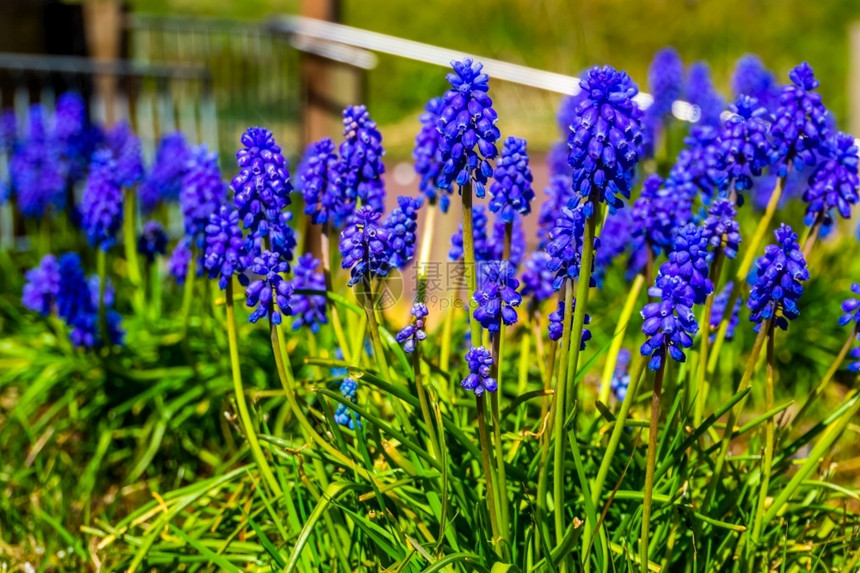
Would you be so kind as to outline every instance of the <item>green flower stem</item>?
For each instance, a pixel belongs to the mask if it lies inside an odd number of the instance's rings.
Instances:
[[[631,374],[629,386],[613,426],[612,432],[601,462],[598,473],[591,490],[593,503],[597,506],[602,496],[602,491],[625,427],[628,414],[637,394],[637,390],[648,360],[644,357],[637,362],[636,368]],[[584,535],[584,546],[589,548],[592,532],[587,526]]]
[[[590,285],[594,255],[594,242],[596,230],[596,217],[592,216],[587,219],[583,241],[581,264],[576,296],[576,307],[573,314],[573,321],[569,351],[570,355],[567,366],[566,375],[566,402],[564,412],[572,411],[575,395],[575,376],[578,369],[580,352]],[[584,398],[583,384],[580,388],[580,398]],[[566,314],[570,313],[571,305],[566,305],[565,310]],[[584,399],[579,401],[584,403]]]
[[[133,188],[125,188],[124,193],[123,237],[128,277],[134,289],[132,301],[136,314],[142,317],[145,310],[145,291],[137,249],[136,216],[136,194]]]
[[[182,323],[183,337],[187,331],[192,302],[194,290],[194,284],[196,276],[195,259],[196,261],[196,254],[193,249],[188,263],[183,292],[182,313],[183,319]]]
[[[717,484],[721,478],[722,470],[728,451],[734,429],[735,423],[745,403],[746,397],[738,402],[730,411],[727,420],[718,455],[715,461],[715,467],[711,476],[704,502],[702,507],[706,510],[710,508],[714,498]],[[753,375],[763,345],[772,321],[768,319],[762,323],[759,332],[748,360],[746,368],[740,381],[735,389],[735,393],[747,387]]]
[[[544,380],[544,389],[546,394],[541,401],[541,413],[540,420],[543,421],[548,414],[552,398],[551,394],[552,384],[552,380],[554,373],[554,367],[556,359],[558,344],[556,341],[550,341],[549,355],[546,359],[547,365],[545,369],[546,373]],[[542,334],[537,326],[536,338]],[[540,360],[544,360],[544,355],[539,352]],[[542,437],[545,435],[541,432]]]
[[[97,250],[97,271],[99,279],[98,315],[100,335],[103,347],[110,347],[110,337],[108,331],[107,314],[105,302],[105,297],[107,285],[107,252],[100,247]]]
[[[477,274],[474,244],[474,230],[472,208],[472,184],[470,182],[460,188],[462,200],[464,263],[464,268],[468,290],[469,320],[471,336],[473,346],[480,346],[482,341],[482,325],[472,317],[478,305],[471,295],[477,290]]]
[[[454,315],[454,302],[457,296],[453,295],[450,298],[450,304],[443,323],[443,333],[441,342],[440,357],[440,370],[447,376],[450,362],[451,341],[453,329]]]
[[[668,356],[666,352],[655,375],[654,387],[651,399],[651,405],[649,425],[649,437],[646,466],[646,473],[644,490],[641,537],[639,554],[643,572],[648,572],[649,535],[657,448],[657,439],[660,410],[660,405],[662,386]]]
[[[726,305],[724,315],[714,341],[707,364],[707,370],[708,380],[712,376],[716,369],[722,345],[725,339],[734,306],[740,294],[741,287],[745,282],[755,260],[759,252],[762,241],[767,233],[782,196],[785,182],[782,176],[777,182],[764,213],[750,241],[736,275],[736,279]]]
[[[477,414],[481,447],[483,471],[486,479],[486,488],[487,502],[493,538],[493,544],[498,554],[502,554],[499,541],[501,540],[499,532],[497,512],[494,491],[492,462],[490,460],[490,451],[491,445],[486,423],[486,416],[483,396],[476,396]]]
[[[771,475],[775,442],[775,425],[774,416],[769,416],[766,422],[766,430],[764,459],[762,465],[762,476],[752,534],[752,543],[748,550],[754,551],[760,540],[763,519],[765,508],[765,503]],[[767,367],[766,386],[766,411],[770,411],[774,405],[774,333],[773,323],[771,323],[767,337],[766,352]]]
[[[700,352],[698,363],[696,384],[694,416],[694,426],[698,427],[701,423],[704,415],[705,401],[707,390],[707,373],[706,369],[710,334],[710,325],[714,301],[717,294],[716,290],[724,259],[722,248],[718,248],[711,270],[711,279],[715,289],[706,299],[699,326],[700,346]],[[723,313],[728,313],[730,318],[734,307],[726,307]]]
[[[816,217],[816,218],[812,226],[808,231],[808,233],[803,243],[802,251],[805,259],[808,259],[815,244],[820,234],[824,219],[824,215],[820,212]]]
[[[330,239],[331,229],[328,223],[323,225],[320,237],[321,254],[323,273],[327,292],[334,292],[331,265],[331,258],[332,256]],[[352,356],[349,345],[346,342],[346,338],[340,316],[335,302],[326,296],[333,330],[345,360],[349,364],[353,363]]]
[[[801,419],[814,401],[821,396],[826,388],[841,365],[853,345],[858,332],[858,327],[854,327],[849,334],[843,346],[818,385],[812,393],[808,396],[806,401],[792,420],[785,428],[785,433],[789,433],[797,421]]]
[[[507,492],[507,483],[505,470],[504,455],[501,433],[500,400],[502,389],[502,370],[501,366],[503,359],[505,326],[502,322],[499,332],[493,337],[492,348],[494,373],[498,386],[498,391],[491,393],[490,399],[493,424],[493,433],[495,452],[497,477],[499,513],[499,527],[501,538],[507,548],[509,525],[509,516]]]
[[[565,311],[563,321],[563,332],[560,350],[560,364],[555,389],[555,397],[551,411],[552,432],[554,443],[553,468],[553,489],[554,521],[556,536],[556,543],[561,543],[565,534],[564,519],[564,457],[565,451],[564,426],[567,401],[566,397],[567,387],[565,374],[569,366],[569,355],[568,348],[570,344],[572,314],[570,310],[573,304],[573,293],[574,287],[571,279],[565,278]]]
[[[314,442],[340,463],[355,472],[364,479],[371,481],[377,481],[363,467],[355,463],[317,433],[299,405],[294,389],[295,382],[290,364],[283,358],[287,355],[286,348],[282,334],[283,325],[273,325],[270,320],[270,334],[276,365],[277,372],[285,392],[289,406],[306,439]]]
[[[441,455],[441,451],[428,400],[427,391],[423,383],[423,376],[421,372],[420,344],[416,344],[416,348],[412,354],[412,361],[413,373],[420,406],[429,438],[430,454],[434,459],[439,460]]]
[[[797,489],[819,466],[820,461],[826,454],[851,421],[853,421],[860,411],[860,395],[856,390],[845,402],[854,402],[841,417],[833,421],[813,448],[806,460],[784,488],[775,498],[762,519],[762,527],[766,527],[769,522],[779,513]]]
[[[233,295],[233,281],[229,280],[226,290],[226,319],[225,324],[227,331],[232,375],[238,411],[248,442],[252,455],[264,479],[276,497],[282,497],[282,491],[263,453],[258,440],[256,430],[250,416],[246,401],[242,382],[238,349],[238,342]]]
[[[602,403],[608,404],[611,390],[611,382],[614,375],[618,355],[623,345],[625,333],[636,306],[637,300],[645,281],[644,275],[640,273],[635,278],[631,285],[613,336],[602,375],[599,399]]]

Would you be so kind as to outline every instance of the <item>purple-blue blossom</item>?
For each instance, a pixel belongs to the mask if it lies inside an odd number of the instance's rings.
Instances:
[[[145,223],[141,234],[138,239],[137,250],[151,264],[155,259],[157,255],[164,255],[167,249],[168,237],[161,223],[155,220],[150,220]]]
[[[310,215],[312,223],[323,225],[327,224],[336,229],[341,227],[352,208],[345,200],[344,194],[341,183],[340,165],[335,148],[335,143],[330,139],[324,138],[310,145],[306,151],[299,177],[303,196],[305,202],[304,213]]]
[[[246,290],[246,306],[255,310],[249,315],[249,322],[256,323],[260,318],[267,317],[274,326],[282,323],[282,313],[289,316],[293,313],[290,304],[290,299],[293,294],[293,287],[282,275],[289,271],[289,264],[281,259],[277,252],[269,251],[262,251],[253,261],[249,270],[261,278],[251,281]]]
[[[633,230],[633,238],[643,237],[649,247],[659,253],[671,250],[675,233],[678,228],[688,222],[691,217],[691,201],[680,191],[665,185],[659,175],[652,174],[645,179],[640,196],[635,200],[631,209]]]
[[[568,205],[572,197],[571,180],[570,176],[558,175],[552,175],[544,192],[546,196],[541,206],[538,218],[538,232],[539,248],[544,249],[560,212],[564,208]]]
[[[648,291],[649,296],[659,299],[644,306],[640,314],[644,320],[642,330],[649,338],[641,345],[640,352],[642,356],[650,357],[648,367],[652,370],[658,370],[665,359],[666,350],[677,363],[687,360],[683,350],[693,346],[693,338],[699,329],[692,309],[695,297],[695,293],[685,278],[674,273],[672,268],[661,269],[655,283]]]
[[[511,223],[517,213],[524,215],[531,213],[531,202],[535,196],[532,186],[533,179],[530,167],[526,140],[511,136],[506,139],[493,175],[494,179],[490,189],[492,197],[489,202],[489,211],[497,213],[504,222]]]
[[[553,287],[554,273],[547,267],[550,260],[550,256],[543,251],[535,251],[525,260],[524,269],[521,275],[521,283],[522,287],[520,292],[523,297],[531,297],[531,301],[534,306],[550,298],[554,295],[555,291]]]
[[[549,332],[549,338],[554,341],[560,340],[563,335],[563,325],[565,313],[565,302],[560,300],[557,305],[557,310],[551,313],[548,318],[549,322],[548,328]],[[580,346],[580,350],[584,350],[588,341],[592,338],[592,333],[587,328],[583,328]],[[590,324],[591,318],[589,314],[585,314],[584,323],[586,325]],[[576,306],[576,301],[574,298],[573,303],[574,313]]]
[[[773,113],[779,104],[780,88],[775,75],[765,67],[761,59],[757,55],[746,54],[737,61],[732,80],[732,89],[735,98],[744,95],[756,98],[761,105],[768,109],[769,113]]]
[[[269,240],[271,249],[282,255],[284,261],[288,263],[292,258],[292,251],[296,243],[290,223],[291,213],[285,209],[291,204],[290,193],[292,189],[286,161],[271,132],[262,127],[252,127],[247,129],[241,138],[243,147],[237,151],[236,158],[239,171],[231,183],[234,193],[234,202],[238,210],[240,220],[244,228],[249,234],[249,240],[256,239]]]
[[[127,121],[121,121],[105,133],[105,145],[110,149],[116,162],[117,179],[123,188],[132,187],[141,182],[144,177],[141,143]]]
[[[629,350],[625,348],[621,348],[616,358],[616,365],[610,383],[610,388],[613,392],[618,400],[623,402],[626,396],[629,387],[630,379],[629,368],[631,360],[631,354]]]
[[[473,299],[478,305],[474,312],[474,319],[480,322],[483,327],[491,333],[498,333],[502,322],[508,326],[516,323],[518,318],[516,308],[522,303],[522,297],[517,291],[519,283],[515,276],[515,267],[505,260],[482,263],[479,267],[480,275],[477,289],[473,295]]]
[[[770,165],[773,155],[773,147],[768,135],[769,125],[764,118],[768,111],[754,98],[742,95],[728,109],[733,113],[724,123],[720,133],[718,163],[720,169],[726,172],[726,188],[736,190],[738,205],[742,205],[744,198],[742,192],[753,187],[753,178],[761,176],[764,169]]]
[[[423,303],[415,302],[411,309],[412,320],[398,332],[395,338],[398,343],[402,344],[405,352],[410,354],[414,352],[417,343],[426,339],[425,320],[429,313],[427,306]]]
[[[756,277],[747,302],[750,311],[750,320],[755,323],[755,332],[759,331],[762,321],[772,319],[774,325],[785,331],[789,321],[798,317],[799,311],[797,303],[803,292],[803,284],[809,277],[806,261],[797,242],[797,235],[788,225],[782,224],[774,233],[777,243],[766,245],[764,255],[757,260]]]
[[[564,207],[556,220],[555,226],[550,234],[546,250],[551,259],[547,266],[556,276],[552,287],[557,291],[561,288],[566,277],[573,280],[579,277],[585,225],[584,207],[581,205],[573,209]],[[595,286],[594,276],[592,277],[591,286]]]
[[[832,211],[836,211],[845,219],[851,218],[851,207],[859,201],[858,190],[860,183],[858,175],[858,148],[852,136],[839,132],[821,148],[821,160],[809,179],[809,186],[802,198],[808,203],[804,223],[811,226],[819,217],[824,224],[833,220]]]
[[[830,113],[822,102],[821,94],[815,91],[819,85],[810,64],[803,62],[790,71],[789,76],[792,83],[783,87],[778,108],[770,132],[772,136],[775,156],[775,165],[778,175],[785,177],[790,167],[800,171],[805,166],[814,166],[819,148],[829,137],[831,127],[834,121]]]
[[[681,277],[693,291],[694,295],[693,300],[695,304],[703,304],[708,296],[715,289],[709,275],[709,267],[712,257],[708,249],[708,241],[702,229],[693,223],[689,223],[677,231],[675,238],[673,248],[669,255],[669,260],[662,264],[660,270],[661,274]]]
[[[218,166],[217,153],[209,150],[205,143],[193,150],[185,172],[179,198],[181,208],[183,213],[185,233],[194,241],[197,246],[202,247],[204,240],[204,231],[210,217],[221,205],[226,200],[227,189]]]
[[[571,149],[568,160],[573,169],[572,187],[584,205],[584,215],[589,218],[594,212],[594,202],[605,203],[616,209],[623,206],[622,197],[629,198],[634,174],[640,155],[642,140],[641,110],[632,99],[639,92],[636,86],[625,72],[620,72],[609,66],[591,68],[580,81],[580,87],[589,94],[578,107],[576,120],[572,126],[568,142]]]
[[[469,57],[461,61],[452,61],[453,73],[447,74],[446,78],[451,87],[443,94],[444,105],[439,115],[437,126],[442,136],[440,140],[440,151],[443,164],[442,171],[438,179],[442,187],[450,187],[455,181],[460,188],[470,183],[474,185],[475,193],[478,198],[485,196],[485,184],[494,171],[490,163],[498,154],[496,143],[501,136],[496,124],[498,117],[489,94],[488,75],[482,72],[483,66],[480,62],[473,62]]]
[[[473,229],[475,258],[476,262],[489,261],[495,258],[494,247],[488,243],[487,236],[487,231],[488,219],[486,211],[483,205],[476,205],[472,207]],[[464,255],[463,230],[462,222],[451,239],[451,246],[448,257],[450,261],[457,261],[462,259]]]
[[[712,250],[721,249],[728,259],[734,259],[737,255],[741,241],[740,226],[737,220],[737,212],[733,203],[726,199],[716,199],[708,209],[707,215],[703,222],[702,233]]]
[[[439,117],[445,105],[443,97],[434,97],[429,100],[419,118],[422,127],[416,137],[412,155],[414,162],[414,170],[420,177],[419,187],[432,205],[438,202],[442,212],[447,212],[450,203],[451,185],[440,181],[444,164],[440,147],[442,135],[438,128]]]
[[[385,153],[382,143],[382,137],[375,122],[371,119],[365,105],[348,107],[343,111],[344,139],[339,148],[340,162],[340,173],[345,198],[353,204],[360,201],[362,206],[367,205],[379,211],[383,211],[385,201],[384,184],[382,178],[385,169],[382,158]]]
[[[55,256],[48,254],[43,257],[38,266],[26,271],[22,297],[22,302],[25,307],[46,316],[50,314],[54,306],[60,290],[60,267]]]
[[[381,214],[370,206],[366,205],[360,208],[354,213],[346,227],[341,234],[339,247],[342,260],[342,268],[350,270],[350,280],[348,284],[352,286],[360,281],[387,276],[390,271],[390,247],[388,230],[383,227],[379,220]]]
[[[387,232],[389,244],[391,266],[402,270],[414,259],[418,211],[422,204],[422,197],[412,198],[404,196],[398,196],[398,206],[382,221],[382,226]]]
[[[482,396],[485,392],[495,392],[498,388],[497,381],[491,376],[491,372],[493,365],[493,359],[489,350],[482,346],[476,348],[474,346],[469,349],[465,355],[465,360],[470,373],[461,381],[461,387],[472,392],[478,397]]]
[[[116,165],[109,150],[100,150],[93,155],[90,167],[90,172],[83,195],[81,207],[81,222],[90,245],[106,251],[115,244],[117,234],[122,226],[123,214],[123,193],[117,178]]]
[[[327,323],[326,309],[327,299],[325,293],[326,289],[325,278],[322,272],[315,272],[321,263],[312,254],[307,253],[299,257],[293,271],[294,276],[291,282],[293,293],[290,299],[290,305],[293,315],[292,330],[298,330],[305,326],[315,333],[319,332],[320,326]],[[303,291],[318,291],[315,293],[298,292]]]
[[[852,297],[847,299],[842,303],[841,308],[843,314],[839,320],[839,326],[845,326],[851,324],[855,330],[860,329],[860,300]],[[850,289],[853,294],[860,296],[860,284],[856,283],[852,283]]]
[[[726,102],[722,95],[717,91],[713,83],[708,65],[704,62],[699,61],[690,65],[687,78],[685,99],[690,103],[698,107],[699,113],[697,124],[719,127],[722,113],[726,108]]]
[[[206,270],[210,279],[219,278],[219,286],[223,291],[235,273],[242,285],[247,286],[249,278],[243,273],[253,260],[246,249],[246,243],[239,227],[238,212],[231,204],[221,206],[217,212],[211,214],[209,221],[205,228],[205,245],[203,257],[203,266]]]
[[[159,143],[154,162],[144,182],[139,189],[139,195],[142,210],[146,213],[151,212],[160,201],[172,202],[178,200],[183,182],[183,178],[191,152],[184,135],[180,132],[173,132],[163,136]]]
[[[52,141],[46,130],[44,112],[40,104],[33,104],[30,108],[28,117],[29,127],[26,138],[15,148],[9,164],[12,191],[16,195],[18,211],[26,218],[42,219],[50,209],[61,212],[66,206],[66,163],[62,158],[56,142]]]

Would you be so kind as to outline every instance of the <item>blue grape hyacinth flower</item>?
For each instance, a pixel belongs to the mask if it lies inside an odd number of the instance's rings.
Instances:
[[[277,252],[269,251],[262,251],[254,260],[249,270],[256,275],[263,277],[251,282],[246,290],[246,306],[255,310],[249,315],[249,322],[256,323],[259,319],[267,316],[272,324],[279,325],[282,321],[282,313],[289,316],[293,314],[290,304],[290,299],[293,294],[293,286],[281,275],[289,271],[289,264],[281,259]]]
[[[419,188],[426,197],[431,205],[438,203],[442,212],[447,212],[450,204],[451,185],[440,181],[444,164],[440,147],[442,135],[438,128],[439,117],[445,105],[443,97],[435,97],[429,100],[419,118],[421,128],[416,136],[412,155],[416,174],[420,176]]]
[[[161,223],[155,220],[150,220],[145,223],[141,234],[138,239],[137,250],[150,264],[154,262],[157,255],[164,255],[167,249],[168,237]]]
[[[545,187],[544,192],[546,196],[541,205],[538,218],[538,237],[540,249],[545,249],[551,233],[561,210],[568,205],[573,195],[571,187],[571,177],[562,175],[554,175],[550,177],[549,184]]]
[[[580,81],[580,86],[588,95],[579,105],[575,122],[571,127],[568,143],[571,149],[568,160],[573,170],[572,189],[579,195],[573,200],[584,203],[584,217],[591,217],[594,211],[594,203],[606,203],[613,209],[621,208],[623,204],[622,198],[629,198],[636,165],[640,157],[642,141],[642,112],[633,99],[639,90],[626,73],[608,66],[591,68]]]
[[[841,305],[841,309],[844,314],[839,318],[839,326],[845,326],[853,323],[852,327],[856,330],[860,329],[860,300],[852,297],[845,300]],[[856,295],[860,296],[860,284],[856,283],[852,283],[851,288],[851,292]]]
[[[425,320],[429,313],[427,306],[423,303],[417,302],[413,304],[410,312],[413,318],[410,323],[401,329],[395,337],[396,341],[403,345],[404,352],[412,354],[415,351],[417,343],[426,339]]]
[[[775,75],[765,67],[761,59],[757,55],[746,54],[737,61],[732,80],[732,88],[735,99],[743,94],[754,98],[771,113],[779,106],[780,88]]]
[[[60,290],[60,267],[55,255],[48,254],[43,257],[38,266],[26,271],[22,297],[22,302],[25,307],[46,316],[51,313]]]
[[[733,203],[726,199],[718,199],[712,203],[703,222],[703,235],[713,250],[720,248],[728,259],[736,258],[741,241],[740,226],[737,220],[737,212]]]
[[[563,208],[550,235],[550,240],[546,247],[546,252],[551,257],[547,267],[556,274],[553,287],[556,291],[560,290],[566,278],[577,279],[580,273],[581,259],[585,222],[584,207],[580,206],[572,209],[567,207]],[[594,276],[592,277],[591,286],[595,286]]]
[[[355,411],[343,404],[339,404],[334,415],[334,419],[337,424],[347,427],[351,430],[355,430],[356,425],[361,428],[360,416]],[[357,384],[355,379],[348,377],[343,379],[339,388],[342,395],[353,403],[357,403]]]
[[[127,121],[121,121],[105,133],[105,143],[112,153],[116,162],[117,179],[123,188],[133,187],[144,180],[144,172],[141,142]]]
[[[693,223],[689,223],[680,229],[675,237],[673,249],[669,256],[669,260],[663,263],[660,270],[662,274],[682,277],[694,293],[694,304],[703,304],[708,296],[715,289],[709,275],[709,267],[712,257],[708,249],[708,239],[701,228]]]
[[[697,124],[719,127],[722,113],[726,108],[726,102],[722,95],[716,90],[711,77],[710,69],[706,63],[700,61],[689,65],[685,97],[688,102],[698,107],[699,113]]]
[[[691,202],[684,193],[665,185],[659,175],[652,174],[645,179],[640,196],[635,200],[631,209],[633,230],[633,238],[642,237],[650,247],[659,253],[671,250],[676,229],[689,221],[691,217]]]
[[[629,368],[631,360],[631,354],[629,350],[625,348],[621,348],[617,356],[615,368],[610,383],[610,388],[618,400],[623,402],[626,396],[629,387],[630,379]]]
[[[340,172],[345,199],[355,204],[360,200],[362,205],[368,205],[379,211],[384,210],[385,196],[382,176],[386,170],[382,159],[385,153],[382,143],[382,137],[375,122],[371,119],[365,105],[348,107],[343,111],[344,139],[339,148],[340,158]]]
[[[217,153],[210,152],[206,144],[202,144],[193,150],[183,177],[183,182],[179,197],[180,205],[183,213],[185,233],[193,239],[196,245],[202,247],[204,242],[204,232],[211,215],[217,211],[226,198],[227,188],[218,166]]]
[[[390,260],[391,266],[402,270],[414,259],[418,213],[423,201],[421,197],[414,198],[398,196],[398,206],[382,221],[382,227],[387,231],[390,251]]]
[[[485,392],[495,392],[498,388],[496,379],[491,376],[491,372],[493,365],[492,353],[483,346],[477,347],[472,346],[465,355],[465,360],[470,373],[461,381],[461,387],[472,392],[478,397],[482,396]]]
[[[833,223],[832,210],[838,212],[841,217],[848,219],[851,215],[851,209],[860,199],[858,192],[860,185],[860,177],[858,177],[858,148],[853,137],[840,131],[821,148],[822,158],[809,179],[809,185],[802,198],[808,203],[804,223],[811,226],[819,217],[823,224]]]
[[[563,335],[563,323],[566,309],[564,301],[558,301],[557,310],[551,313],[548,318],[549,322],[548,328],[549,332],[549,338],[554,341],[560,340]],[[592,338],[592,334],[589,329],[584,328],[582,334],[580,346],[580,350],[584,350],[588,341]],[[585,313],[584,325],[590,324],[591,320],[590,314]],[[573,309],[575,312],[576,304],[576,298],[573,301]]]
[[[146,179],[139,189],[139,194],[142,210],[146,213],[150,212],[162,201],[170,202],[178,200],[191,151],[182,132],[173,132],[163,136],[159,143],[154,162]]]
[[[697,124],[692,127],[689,134],[684,140],[685,147],[680,151],[675,163],[672,167],[668,178],[672,187],[684,193],[691,202],[699,195],[703,203],[709,204],[715,195],[725,190],[728,185],[727,174],[720,158],[721,152],[719,148],[719,130],[714,126]]]
[[[342,268],[350,270],[349,287],[363,280],[388,276],[390,269],[390,246],[388,230],[383,227],[379,221],[381,213],[368,205],[364,205],[356,211],[341,234],[339,247],[342,258]]]
[[[326,289],[325,278],[322,272],[315,272],[321,263],[312,254],[307,253],[299,257],[293,270],[294,276],[291,282],[293,293],[290,299],[290,305],[294,317],[292,325],[292,330],[298,330],[305,326],[315,333],[319,332],[321,325],[327,323],[326,309],[327,299],[325,293]],[[299,293],[300,290],[318,291],[316,293]]]
[[[342,226],[352,208],[345,201],[338,157],[335,151],[335,144],[331,139],[325,138],[310,145],[306,152],[299,175],[303,197],[305,202],[304,213],[310,215],[312,223],[323,225],[327,224],[336,229]]]
[[[695,294],[693,289],[685,278],[675,273],[673,268],[669,267],[665,273],[662,267],[654,286],[650,287],[648,294],[660,300],[646,304],[640,313],[644,320],[642,331],[649,337],[639,350],[642,356],[650,357],[648,367],[652,370],[658,370],[664,362],[666,350],[676,362],[684,362],[686,358],[684,350],[693,346],[693,338],[699,329],[692,308],[695,302]]]
[[[719,167],[726,171],[726,189],[733,188],[738,194],[737,199],[738,205],[742,205],[744,200],[742,192],[753,187],[753,178],[761,176],[764,169],[770,166],[773,156],[773,147],[768,135],[769,126],[764,118],[768,111],[754,98],[742,95],[729,108],[732,114],[724,123],[720,133],[719,144],[720,154],[718,158]]]
[[[511,136],[504,141],[502,153],[499,158],[493,175],[494,180],[490,188],[492,197],[489,203],[490,211],[499,214],[500,219],[507,223],[513,222],[516,213],[526,215],[531,212],[531,202],[535,196],[532,186],[533,177],[529,165],[526,140]]]
[[[289,263],[292,258],[292,250],[296,244],[290,224],[291,214],[286,209],[291,203],[290,194],[292,187],[286,161],[271,132],[262,127],[252,127],[247,129],[240,139],[244,147],[237,151],[236,156],[239,171],[231,183],[234,193],[234,202],[238,210],[240,221],[252,240],[257,238],[270,241],[271,249],[281,254],[285,262]]]
[[[673,47],[667,47],[656,52],[648,70],[648,84],[654,101],[645,111],[643,121],[643,144],[645,155],[653,156],[655,143],[666,119],[671,116],[673,102],[681,97],[684,89],[684,66],[679,54]]]
[[[480,265],[481,277],[476,291],[473,295],[473,299],[478,305],[474,312],[474,319],[480,322],[483,327],[491,333],[498,333],[502,323],[509,326],[517,322],[517,313],[516,308],[522,303],[522,297],[517,291],[520,282],[515,278],[515,268],[506,260],[486,262]]]
[[[231,204],[221,206],[217,212],[212,213],[204,230],[205,234],[205,245],[203,257],[203,266],[207,272],[210,279],[219,278],[219,287],[223,291],[235,273],[238,277],[240,283],[247,287],[248,277],[242,272],[249,267],[253,260],[253,256],[246,250],[246,243],[239,227],[239,219],[237,211]]]
[[[45,115],[40,104],[35,104],[30,107],[28,119],[29,128],[26,137],[14,148],[9,167],[12,191],[16,196],[17,207],[23,218],[40,219],[51,209],[59,211],[66,207],[66,179],[67,173],[66,162],[62,159],[57,143],[50,138],[45,125]]]
[[[785,176],[791,166],[797,170],[802,170],[804,166],[813,166],[816,162],[816,155],[822,143],[828,139],[834,119],[822,102],[821,94],[814,91],[820,85],[809,63],[803,62],[790,71],[789,76],[792,83],[783,87],[780,99],[780,105],[775,114],[775,120],[770,130],[773,140],[775,159],[774,166],[779,176]]]
[[[522,287],[520,292],[523,297],[531,297],[531,307],[534,308],[542,302],[550,298],[554,295],[555,291],[553,287],[554,273],[547,267],[550,260],[549,255],[543,251],[535,251],[526,259],[521,277],[521,281]]]
[[[89,175],[83,195],[81,207],[81,223],[90,244],[105,251],[115,244],[117,234],[122,226],[123,214],[123,194],[117,177],[116,164],[109,150],[101,150],[93,154]]]
[[[168,272],[174,279],[178,285],[184,285],[187,278],[188,268],[193,255],[191,241],[189,237],[183,237],[177,243],[168,261]]]
[[[482,72],[483,64],[467,59],[452,62],[453,73],[447,74],[446,78],[451,87],[443,95],[444,105],[439,115],[437,127],[441,134],[440,149],[443,166],[438,181],[444,189],[456,182],[460,188],[468,184],[473,184],[477,198],[484,197],[487,180],[494,174],[490,162],[499,154],[496,145],[501,133],[496,126],[498,117],[489,94],[488,75]]]
[[[799,311],[797,304],[803,292],[803,283],[810,278],[806,261],[797,242],[797,235],[790,226],[782,224],[775,232],[777,243],[766,245],[764,255],[757,260],[756,277],[747,302],[750,311],[750,320],[755,323],[755,332],[759,331],[763,320],[772,319],[774,325],[786,331],[789,321],[798,317]]]

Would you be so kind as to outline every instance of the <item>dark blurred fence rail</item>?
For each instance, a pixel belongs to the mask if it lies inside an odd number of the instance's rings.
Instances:
[[[193,143],[213,138],[218,126],[213,99],[211,74],[204,67],[187,64],[172,64],[168,65],[142,64],[121,60],[101,60],[72,56],[49,56],[0,53],[0,87],[4,107],[14,107],[21,129],[26,129],[28,111],[31,105],[38,102],[48,111],[52,111],[58,96],[65,91],[77,91],[86,98],[92,119],[102,123],[112,123],[123,120],[131,122],[140,135],[145,153],[151,158],[157,139],[163,134],[181,128]]]

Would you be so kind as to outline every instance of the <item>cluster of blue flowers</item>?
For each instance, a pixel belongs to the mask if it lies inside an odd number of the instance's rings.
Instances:
[[[425,320],[429,313],[427,306],[423,303],[417,302],[413,304],[410,312],[412,317],[412,321],[400,330],[395,338],[399,344],[403,344],[404,351],[411,354],[416,350],[417,343],[426,339]]]
[[[341,260],[343,269],[350,269],[351,278],[348,284],[352,286],[360,282],[374,278],[387,276],[390,271],[390,251],[389,232],[379,223],[380,212],[369,206],[363,206],[354,213],[341,235],[340,246]]]
[[[87,280],[80,257],[77,253],[65,253],[58,260],[52,255],[46,255],[37,267],[27,272],[22,298],[24,306],[44,316],[55,313],[70,329],[69,337],[74,346],[85,348],[92,348],[102,344],[102,335],[99,324],[99,279],[95,276]],[[124,332],[121,327],[121,318],[112,308],[114,301],[113,289],[107,284],[104,298],[109,344],[123,344]]]
[[[148,263],[152,264],[158,255],[164,255],[167,249],[168,237],[161,223],[155,220],[150,220],[145,223],[142,231],[138,239],[138,243],[137,248],[138,252],[144,256]]]
[[[182,132],[174,132],[164,135],[160,140],[153,165],[139,189],[140,204],[144,212],[148,213],[155,209],[160,202],[174,202],[178,200],[191,151]]]
[[[522,296],[517,291],[520,282],[515,278],[515,267],[505,260],[487,262],[480,265],[481,275],[477,289],[472,298],[479,304],[474,313],[474,317],[485,329],[494,334],[499,332],[502,323],[509,326],[517,322],[517,313],[516,308],[522,303]]]
[[[294,317],[292,325],[293,330],[298,330],[305,325],[314,333],[318,333],[322,324],[327,324],[326,307],[326,287],[324,274],[315,271],[321,263],[312,254],[307,253],[299,257],[293,271],[294,277],[291,281],[292,293],[289,303]],[[316,291],[312,293],[300,293],[296,291]]]
[[[81,211],[81,223],[91,245],[106,251],[115,244],[117,234],[121,228],[123,216],[123,196],[119,181],[117,177],[116,165],[112,155],[109,150],[100,150],[93,155],[89,176],[82,200]]]
[[[490,189],[492,196],[488,206],[492,212],[498,212],[501,220],[507,223],[512,223],[516,213],[527,216],[531,211],[530,205],[535,195],[531,186],[533,179],[529,165],[526,140],[512,136],[506,139],[494,173],[494,180]]]
[[[810,278],[806,262],[797,242],[797,234],[788,226],[783,224],[774,232],[777,243],[766,246],[764,255],[757,260],[756,279],[749,294],[748,305],[750,312],[750,320],[755,323],[755,331],[759,332],[763,320],[772,320],[774,325],[786,331],[789,321],[798,317],[799,311],[797,304],[803,292],[803,283]]]
[[[860,300],[852,297],[845,300],[841,305],[841,309],[844,314],[840,317],[839,322],[840,326],[852,325],[853,332],[858,342],[860,342]],[[860,346],[856,346],[849,352],[852,360],[848,365],[848,370],[854,372],[860,372]],[[851,288],[851,292],[856,295],[860,296],[860,284],[856,283],[852,283]]]
[[[441,188],[447,189],[455,182],[461,188],[468,184],[473,184],[477,197],[484,197],[487,180],[494,174],[490,162],[498,155],[497,142],[501,135],[496,125],[498,117],[488,93],[488,75],[482,72],[483,64],[467,59],[452,62],[453,72],[446,76],[451,87],[443,96],[444,104],[438,115],[437,127],[440,132],[439,148],[442,169],[437,181]]]
[[[465,354],[465,361],[470,373],[461,381],[461,386],[465,389],[472,392],[478,397],[482,396],[485,392],[494,392],[499,388],[496,379],[492,377],[491,372],[493,365],[493,360],[491,352],[484,347],[476,347],[472,346]]]
[[[353,431],[357,425],[361,426],[358,414],[343,404],[340,403],[334,415],[334,419],[337,424],[347,427]],[[356,382],[353,378],[347,377],[342,382],[340,386],[340,391],[342,395],[353,403],[357,403],[357,386]]]
[[[398,207],[393,210],[382,223],[382,227],[387,231],[390,250],[390,265],[402,270],[414,259],[418,212],[423,202],[421,198],[412,198],[401,195],[398,199]]]

